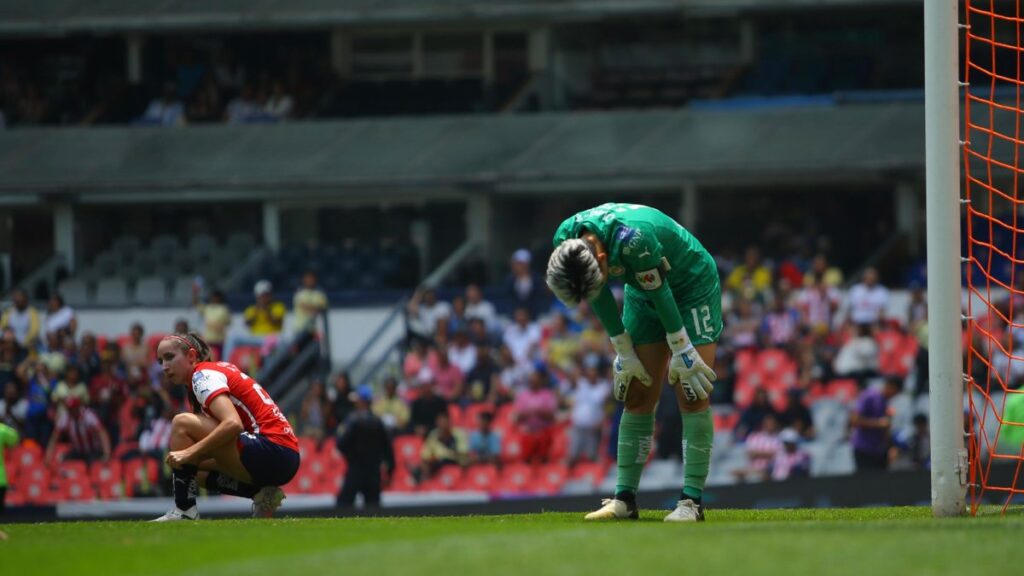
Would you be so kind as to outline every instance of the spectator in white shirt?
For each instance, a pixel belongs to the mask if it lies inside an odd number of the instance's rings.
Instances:
[[[571,407],[571,422],[569,446],[567,456],[568,464],[571,465],[580,460],[596,461],[598,454],[602,429],[605,418],[605,408],[611,389],[609,381],[599,372],[600,358],[592,353],[584,359],[582,373],[576,380],[575,385],[569,396]]]
[[[185,124],[185,109],[183,103],[178,99],[176,87],[172,82],[164,85],[162,96],[152,100],[140,119],[140,123],[145,124],[163,126],[176,126]]]
[[[434,290],[428,289],[421,292],[417,292],[410,300],[407,306],[409,329],[414,334],[431,340],[437,331],[439,321],[447,321],[451,314],[451,306],[446,302],[438,300]]]
[[[479,318],[484,321],[487,328],[493,328],[496,322],[496,313],[495,308],[492,303],[484,299],[482,291],[478,285],[474,284],[469,284],[465,290],[466,308],[465,315],[467,319]]]
[[[53,293],[48,302],[48,309],[44,324],[44,331],[47,333],[59,333],[64,332],[73,336],[77,330],[77,320],[75,312],[71,307],[66,305],[61,295],[57,293]]]
[[[262,116],[263,112],[252,85],[247,83],[243,87],[240,95],[229,102],[225,114],[225,118],[228,124],[238,124],[245,123]]]
[[[457,330],[454,335],[447,352],[450,363],[458,367],[463,374],[469,374],[476,365],[477,359],[477,351],[476,346],[471,343],[469,339],[468,334],[465,330]]]
[[[271,93],[264,105],[264,111],[268,116],[276,121],[283,121],[287,120],[292,116],[294,105],[294,99],[286,92],[284,84],[281,80],[274,80]]]
[[[846,305],[850,321],[856,325],[865,325],[876,326],[884,319],[889,297],[888,290],[878,283],[878,273],[875,268],[869,267],[864,271],[861,282],[852,287],[847,296]]]
[[[531,361],[533,355],[540,343],[542,334],[539,326],[531,320],[529,309],[521,307],[515,311],[513,324],[509,325],[504,332],[503,341],[510,351],[517,364],[528,365]]]

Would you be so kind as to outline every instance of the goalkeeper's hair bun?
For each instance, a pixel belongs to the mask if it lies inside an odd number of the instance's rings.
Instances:
[[[595,299],[602,287],[604,280],[598,260],[592,246],[584,240],[576,238],[564,241],[553,252],[547,265],[546,283],[558,299],[568,306],[578,306],[582,301]]]

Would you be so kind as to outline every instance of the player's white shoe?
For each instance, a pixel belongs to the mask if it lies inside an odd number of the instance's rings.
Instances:
[[[606,520],[629,519],[639,519],[638,510],[634,507],[632,508],[624,501],[613,498],[602,500],[602,507],[596,511],[590,513],[585,516],[585,520]]]
[[[704,513],[703,506],[690,499],[678,500],[676,509],[674,510],[664,518],[664,522],[697,522],[704,521]]]
[[[151,522],[163,522],[187,520],[198,520],[200,517],[197,506],[193,506],[186,510],[181,510],[176,507],[172,509],[160,517]]]
[[[253,496],[253,518],[268,518],[272,517],[275,511],[280,507],[282,502],[286,497],[283,491],[278,486],[264,486]]]

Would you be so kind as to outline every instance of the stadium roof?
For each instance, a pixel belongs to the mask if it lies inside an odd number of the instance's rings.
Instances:
[[[919,4],[921,0],[340,0],[43,0],[28,2],[21,0],[0,0],[0,35],[18,35],[219,29],[323,28],[347,25],[368,26],[428,23],[464,23],[478,21],[532,20],[547,21],[574,20],[668,12],[727,13],[744,10],[895,4]]]
[[[879,179],[897,171],[924,172],[924,114],[921,102],[763,109],[631,111],[521,115],[477,115],[407,119],[301,122],[277,125],[199,126],[180,128],[80,128],[16,129],[0,132],[0,203],[34,203],[55,197],[84,202],[123,202],[183,200],[315,198],[437,191],[543,192],[603,189],[632,190],[676,188],[683,183],[767,186],[787,181],[821,181]]]

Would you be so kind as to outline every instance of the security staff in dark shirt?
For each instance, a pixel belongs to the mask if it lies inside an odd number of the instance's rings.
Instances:
[[[356,495],[362,493],[364,501],[364,508],[379,508],[382,485],[382,470],[389,478],[395,467],[395,459],[391,440],[382,421],[371,412],[372,390],[368,385],[361,385],[353,395],[355,408],[344,423],[343,430],[337,440],[337,446],[340,452],[346,459],[348,466],[342,487],[337,497],[337,507],[342,508],[352,508]]]

